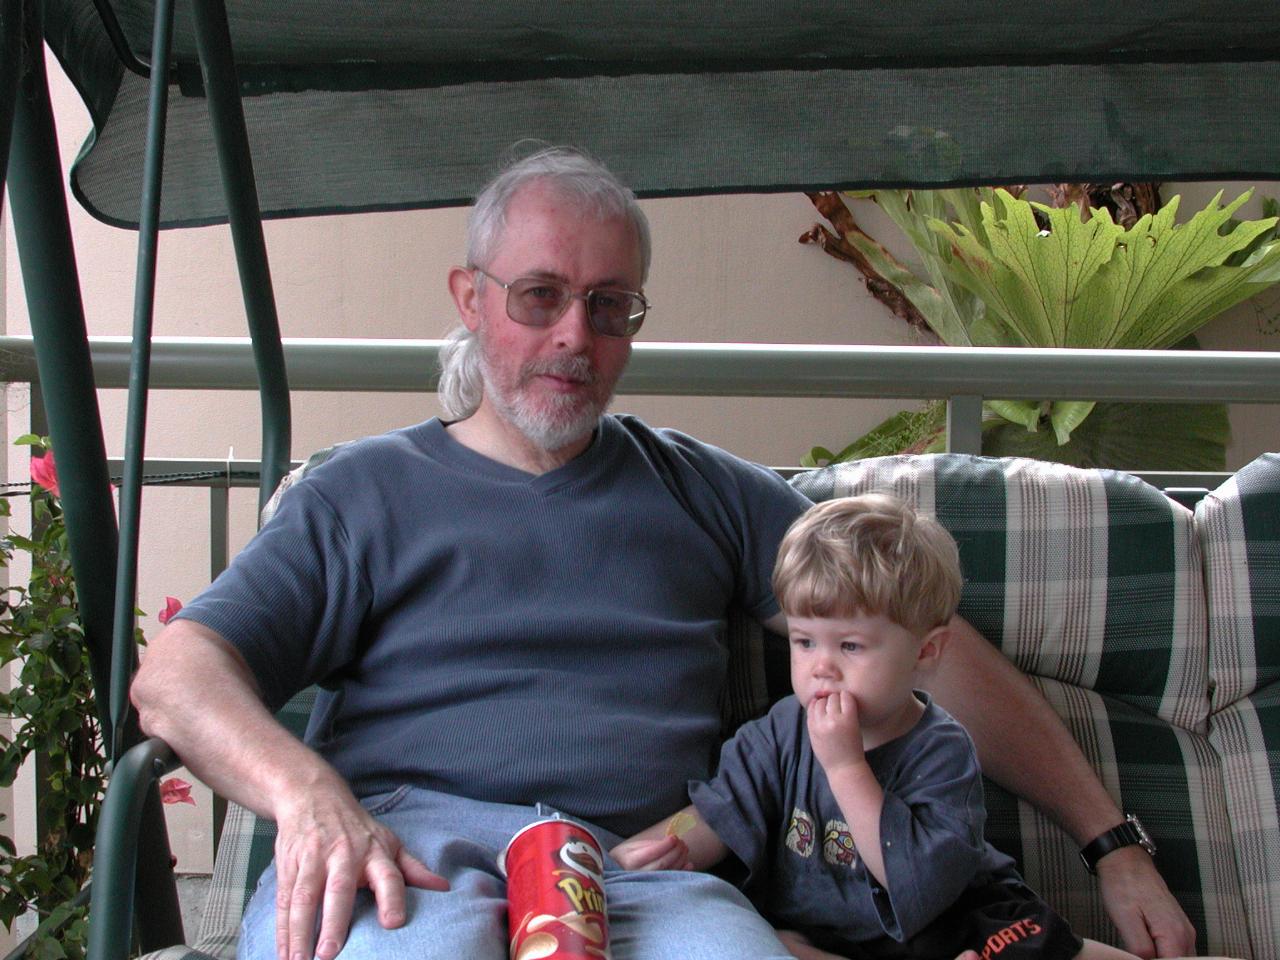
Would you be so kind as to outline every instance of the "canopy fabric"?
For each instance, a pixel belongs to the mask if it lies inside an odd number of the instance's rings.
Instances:
[[[230,0],[228,11],[264,217],[466,204],[513,142],[523,138],[580,145],[601,158],[643,196],[852,187],[1172,179],[1280,179],[1280,4],[1221,0],[982,0],[960,5],[932,0],[666,0],[516,0],[487,4],[449,0]],[[46,39],[89,106],[95,127],[72,171],[72,190],[89,212],[111,224],[137,226],[146,117],[146,79],[123,67],[96,6],[110,7],[134,56],[148,59],[153,3],[135,0],[48,0],[44,6]],[[165,227],[224,221],[221,183],[204,99],[188,2],[178,0],[162,213]]]

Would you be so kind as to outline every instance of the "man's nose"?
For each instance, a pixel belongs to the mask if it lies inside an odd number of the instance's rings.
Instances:
[[[586,300],[584,297],[572,297],[564,313],[552,328],[553,337],[556,346],[569,352],[579,352],[591,343],[595,335],[590,325]]]

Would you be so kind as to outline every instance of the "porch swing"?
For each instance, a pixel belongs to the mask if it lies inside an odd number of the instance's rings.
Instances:
[[[132,947],[197,958],[232,955],[238,915],[271,851],[270,826],[233,811],[218,860],[216,922],[197,950],[185,948],[156,781],[177,762],[165,744],[143,738],[130,708],[138,531],[158,231],[228,222],[233,237],[260,384],[263,424],[259,503],[264,507],[289,468],[290,392],[260,221],[272,218],[466,205],[510,142],[521,137],[578,145],[600,158],[642,197],[904,186],[922,187],[1073,180],[1280,179],[1280,13],[1256,2],[1061,0],[1028,4],[989,0],[958,8],[931,0],[900,4],[761,0],[743,5],[681,0],[658,9],[630,0],[511,0],[502,4],[238,0],[0,0],[0,183],[7,173],[41,388],[62,481],[62,497],[113,779],[101,820],[92,895],[90,957],[125,958]],[[117,528],[44,67],[45,42],[83,97],[95,127],[72,170],[70,191],[95,218],[140,232],[124,482]],[[1221,389],[1220,401],[1274,391],[1280,355],[1271,355],[1267,385],[1254,368]]]

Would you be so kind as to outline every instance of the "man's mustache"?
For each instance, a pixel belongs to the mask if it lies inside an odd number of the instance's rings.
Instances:
[[[530,361],[522,367],[522,380],[527,381],[535,376],[550,375],[592,386],[599,377],[587,357],[579,356],[537,359]]]

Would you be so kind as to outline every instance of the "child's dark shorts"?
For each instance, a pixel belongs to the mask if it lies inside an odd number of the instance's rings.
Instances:
[[[1069,960],[1080,952],[1084,944],[1060,916],[1032,890],[1021,882],[1005,881],[967,889],[955,903],[915,936],[903,943],[888,937],[854,944],[825,939],[818,930],[810,932],[815,945],[855,960],[952,960],[964,950],[973,949],[982,960]]]

